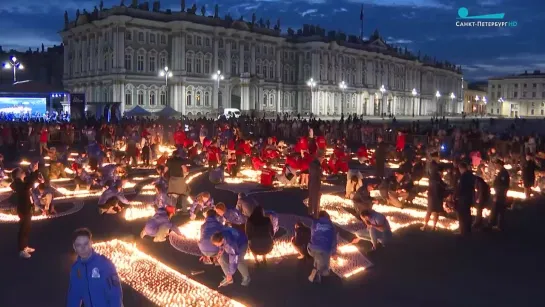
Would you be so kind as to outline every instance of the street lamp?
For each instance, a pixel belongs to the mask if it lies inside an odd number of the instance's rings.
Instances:
[[[216,100],[216,104],[219,109],[219,97],[220,81],[223,80],[224,80],[224,76],[219,69],[215,74],[212,75],[212,79],[216,81],[217,91]]]
[[[342,81],[339,85],[339,89],[340,88],[342,93],[341,104],[341,109],[340,107],[341,113],[341,118],[343,114],[343,106],[345,102],[345,91],[347,87],[347,86],[345,82],[346,81]]]
[[[416,103],[415,98],[416,100],[417,90],[414,88],[413,88],[411,93],[413,97],[413,111],[412,116],[415,117],[415,110],[416,106],[415,101]]]
[[[381,93],[381,117],[384,118],[384,94],[386,91],[384,84],[383,86],[382,84],[379,90]]]
[[[159,73],[159,76],[165,78],[165,83],[166,93],[167,105],[169,105],[169,101],[168,96],[169,96],[168,85],[168,79],[172,77],[173,75],[172,73],[166,65]]]
[[[13,81],[14,83],[17,81],[16,78],[16,73],[17,69],[22,70],[24,69],[24,67],[22,63],[18,61],[18,59],[14,56],[12,56],[8,62],[4,63],[4,68],[7,69],[12,69],[13,71]]]
[[[439,100],[441,96],[440,92],[438,91],[437,90],[435,95],[437,100],[438,101],[436,101],[439,106]],[[439,113],[443,114],[443,109],[441,106],[440,110],[442,111]]]
[[[311,79],[307,81],[307,85],[311,88],[311,114],[315,113],[314,112],[314,88],[317,84],[315,80],[312,77]]]

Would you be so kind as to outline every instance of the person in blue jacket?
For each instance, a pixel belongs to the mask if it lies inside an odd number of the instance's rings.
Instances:
[[[236,209],[232,208],[227,208],[223,202],[220,202],[215,205],[215,210],[218,215],[218,219],[221,223],[225,224],[229,224],[233,227],[243,232],[245,231],[246,218],[241,212]]]
[[[335,257],[337,248],[337,233],[328,213],[325,211],[320,211],[318,215],[318,219],[314,220],[311,229],[311,237],[310,242],[308,245],[308,254],[314,258],[314,268],[309,277],[309,281],[314,282],[320,282],[322,276],[329,276],[330,257]]]
[[[109,259],[102,255],[95,252],[92,247],[92,234],[88,229],[84,228],[75,230],[73,237],[73,247],[78,256],[76,261],[71,268],[70,277],[70,281],[67,300],[67,307],[78,307],[82,306],[103,307],[119,307],[123,306],[122,301],[123,296],[120,280],[114,265]]]
[[[244,286],[248,286],[251,280],[248,268],[244,258],[248,248],[248,241],[245,234],[234,228],[227,227],[221,231],[214,233],[211,238],[212,243],[219,248],[218,260],[225,276],[225,277],[218,286],[221,287],[229,285],[233,283],[233,276],[237,270],[240,272],[243,278],[241,285]]]
[[[198,246],[203,256],[200,259],[203,263],[208,264],[213,264],[213,257],[218,256],[219,248],[212,243],[211,239],[212,235],[218,232],[223,230],[225,226],[219,222],[217,214],[213,209],[209,209],[205,214],[205,222],[201,225],[200,232],[200,238],[198,244]]]

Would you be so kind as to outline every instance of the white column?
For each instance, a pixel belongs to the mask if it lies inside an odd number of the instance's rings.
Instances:
[[[255,65],[256,63],[255,46],[255,42],[251,41],[250,43],[251,45],[250,47],[251,55],[250,72],[253,77],[256,73]]]
[[[214,39],[214,53],[213,57],[214,57],[213,63],[214,71],[215,73],[219,68],[219,58],[218,60],[219,54],[218,55],[219,45],[219,39],[220,38],[216,37]],[[223,70],[222,73],[224,73]]]
[[[297,91],[297,103],[296,101],[297,107],[297,113],[299,113],[299,115],[302,111],[303,98],[304,96],[302,91]]]
[[[240,41],[238,42],[239,54],[239,75],[243,73],[244,73],[244,67],[245,57],[244,46],[245,42],[244,41]]]
[[[282,112],[282,105],[281,107],[282,97],[281,98],[282,93],[281,90],[278,88],[277,87],[276,94],[276,112],[278,112],[278,113]]]
[[[177,96],[178,96],[180,103],[178,104],[179,106],[179,111],[184,115],[186,115],[187,114],[186,109],[186,87],[182,82],[182,85],[177,85],[176,87],[178,91],[179,91]]]
[[[274,49],[276,53],[276,80],[279,82],[281,82],[282,78],[281,63],[281,56],[282,52],[280,48],[281,47],[278,47]]]
[[[116,26],[113,28],[112,35],[112,53],[111,55],[113,60],[111,62],[112,67],[111,68],[111,73],[114,73],[118,71],[119,63],[119,57],[118,59],[119,53],[119,49],[118,44],[119,46],[118,35],[119,28],[120,27]]]
[[[212,98],[212,106],[214,110],[217,110],[219,106],[218,105],[218,97],[219,91],[218,83],[215,79],[214,81],[213,91]]]
[[[125,86],[122,82],[121,87],[121,99],[119,107],[121,117],[122,117],[125,111]]]
[[[231,41],[226,40],[224,45],[225,47],[226,53],[226,57],[224,63],[224,70],[225,70],[227,75],[231,75],[231,47]]]
[[[182,32],[181,36],[180,37],[180,56],[179,61],[181,61],[180,66],[182,71],[186,71],[186,54],[185,49],[186,37],[185,33]],[[185,105],[185,102],[182,104]],[[184,92],[184,96],[185,98],[185,94]],[[183,114],[185,115],[184,111]]]

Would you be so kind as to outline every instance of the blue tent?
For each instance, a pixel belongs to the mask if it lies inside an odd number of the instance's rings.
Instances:
[[[139,116],[150,116],[152,113],[146,110],[139,106],[136,106],[130,110],[125,112],[124,115],[124,116],[128,117]]]
[[[174,117],[179,116],[182,114],[171,107],[170,106],[166,106],[166,107],[159,111],[152,113],[153,115],[161,117]]]

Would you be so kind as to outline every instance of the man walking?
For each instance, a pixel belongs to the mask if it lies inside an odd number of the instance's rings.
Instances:
[[[92,234],[87,228],[81,228],[76,230],[73,234],[73,247],[78,257],[71,269],[70,280],[67,303],[67,307],[78,307],[82,306],[103,307],[122,307],[122,290],[120,280],[114,265],[109,259],[102,255],[95,252],[92,247]]]
[[[468,166],[465,162],[459,163],[459,168],[461,175],[455,193],[455,210],[457,214],[459,223],[459,234],[464,235],[469,235],[471,232],[472,221],[471,216],[471,207],[474,202],[475,190],[475,180],[474,176],[468,168]]]
[[[318,218],[318,214],[320,210],[321,186],[321,182],[322,172],[321,164],[324,159],[324,156],[322,152],[318,152],[318,157],[313,160],[310,164],[309,169],[309,180],[308,184],[309,198],[308,197],[309,214],[315,218]]]

